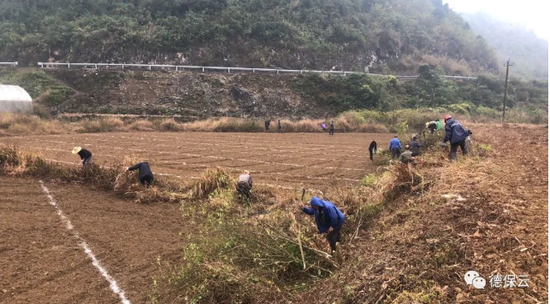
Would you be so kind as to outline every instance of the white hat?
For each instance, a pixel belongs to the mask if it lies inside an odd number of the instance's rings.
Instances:
[[[76,154],[80,152],[82,149],[81,147],[74,147],[72,151],[72,154]]]

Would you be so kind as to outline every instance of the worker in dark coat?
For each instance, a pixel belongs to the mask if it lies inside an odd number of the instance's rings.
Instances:
[[[314,215],[319,233],[327,233],[326,238],[330,245],[333,255],[337,248],[337,243],[340,242],[340,231],[346,217],[334,204],[328,201],[324,201],[317,197],[312,197],[310,203],[312,208],[305,207],[301,208],[303,212],[309,215]]]
[[[72,154],[77,154],[80,156],[82,165],[85,166],[91,163],[92,157],[92,153],[88,150],[81,147],[74,147],[73,151],[72,149]]]
[[[252,197],[251,190],[253,185],[253,181],[249,171],[248,170],[244,170],[243,174],[240,175],[238,179],[237,186],[237,193],[249,199]]]
[[[269,120],[265,120],[265,129],[266,133],[268,131],[270,126],[271,120],[267,119]]]
[[[412,151],[412,156],[415,157],[419,155],[420,155],[420,149],[422,146],[422,144],[417,141],[417,136],[413,136],[412,140],[409,144],[410,148],[411,153]]]
[[[369,146],[369,152],[370,160],[373,161],[374,154],[376,154],[377,149],[377,145],[376,141],[372,141],[370,145]]]
[[[149,162],[141,162],[131,167],[127,168],[127,171],[130,171],[139,170],[139,179],[142,185],[147,187],[151,186],[154,179],[153,174],[148,163]]]
[[[329,135],[334,135],[334,123],[332,120],[329,126]]]
[[[471,132],[463,127],[460,122],[453,119],[450,115],[446,115],[444,118],[446,124],[445,127],[445,136],[440,146],[445,146],[447,141],[449,141],[451,145],[449,156],[450,161],[456,160],[457,157],[456,154],[459,146],[464,156],[468,154],[466,144],[466,140]]]

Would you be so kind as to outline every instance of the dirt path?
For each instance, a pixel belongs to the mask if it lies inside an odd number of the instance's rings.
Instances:
[[[165,258],[172,259],[180,255],[181,239],[185,237],[184,222],[178,205],[163,204],[151,205],[136,205],[107,194],[90,190],[80,186],[45,184],[62,212],[72,223],[74,230],[68,230],[36,180],[0,178],[0,254],[0,303],[121,303],[120,298],[111,289],[108,283],[80,246],[76,233],[86,242],[97,259],[125,293],[126,298],[133,303],[145,303],[158,268],[157,261]]]

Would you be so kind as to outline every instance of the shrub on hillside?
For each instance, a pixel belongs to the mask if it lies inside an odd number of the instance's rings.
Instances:
[[[33,103],[33,114],[41,118],[42,119],[46,119],[48,120],[52,118],[51,112],[47,107],[42,104],[34,102]]]
[[[158,121],[156,125],[156,129],[157,131],[166,132],[176,132],[183,131],[183,126],[175,121],[174,119],[164,119],[166,120]]]
[[[85,120],[82,125],[80,132],[87,133],[93,133],[108,132],[119,131],[123,130],[124,122],[119,118],[111,117],[107,117],[109,118],[91,119]]]
[[[131,130],[138,131],[153,131],[154,129],[154,125],[151,121],[147,120],[137,120],[129,125],[129,129]]]
[[[231,119],[227,120],[219,121],[218,125],[214,127],[213,131],[218,132],[260,132],[264,131],[264,128],[259,121],[254,120],[250,119]]]
[[[68,126],[57,120],[46,120],[34,115],[27,114],[7,113],[0,113],[0,129],[6,129],[10,134],[17,135],[46,134],[60,134],[68,131]]]

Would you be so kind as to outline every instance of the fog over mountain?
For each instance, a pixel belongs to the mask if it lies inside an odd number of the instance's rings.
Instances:
[[[539,37],[531,30],[522,25],[514,24],[501,21],[485,13],[461,13],[462,16],[474,32],[484,38],[487,43],[494,48],[497,52],[501,73],[505,72],[504,64],[509,57],[514,64],[511,70],[511,76],[527,79],[548,79],[548,41]]]

